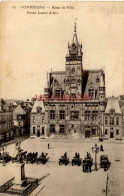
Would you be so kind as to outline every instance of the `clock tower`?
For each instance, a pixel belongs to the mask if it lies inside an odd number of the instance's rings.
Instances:
[[[66,94],[73,95],[82,95],[82,70],[83,72],[82,65],[82,59],[83,55],[82,50],[82,44],[79,43],[76,31],[76,23],[75,23],[73,39],[71,44],[68,44],[68,52],[66,56],[66,74],[65,78],[66,88]]]

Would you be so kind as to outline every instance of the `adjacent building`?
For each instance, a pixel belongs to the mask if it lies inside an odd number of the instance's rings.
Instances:
[[[47,76],[47,85],[44,90],[44,94],[45,100],[44,98],[45,116],[45,131],[48,136],[55,135],[65,135],[72,136],[77,135],[80,137],[94,137],[98,136],[101,137],[104,133],[103,125],[104,121],[105,101],[106,97],[105,92],[105,72],[101,69],[95,70],[88,70],[84,69],[83,62],[83,57],[82,44],[79,42],[76,31],[76,25],[74,31],[74,36],[73,34],[72,42],[68,44],[68,49],[67,54],[65,58],[65,71],[51,71]]]
[[[11,105],[6,104],[6,103],[2,98],[0,101],[0,143],[8,141],[14,138],[13,127],[13,111]]]
[[[30,116],[30,136],[36,136],[38,137],[47,135],[45,133],[45,121],[44,123],[45,114],[44,105],[43,101],[35,101]]]
[[[14,135],[17,136],[21,136],[25,134],[27,130],[27,124],[28,120],[26,112],[19,103],[16,107],[16,108],[13,109],[13,116],[14,130]]]
[[[104,137],[111,138],[119,139],[122,138],[123,134],[123,115],[121,110],[120,107],[118,100],[118,98],[113,97],[109,97],[111,98],[108,98],[107,104],[104,115]]]
[[[122,114],[122,136],[124,136],[124,95],[120,95],[119,98],[119,103]]]

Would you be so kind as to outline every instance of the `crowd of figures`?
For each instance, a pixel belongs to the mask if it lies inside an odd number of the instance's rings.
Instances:
[[[27,151],[23,151],[20,146],[20,143],[17,142],[16,145],[17,153],[15,157],[12,157],[7,154],[9,153],[5,153],[3,150],[3,153],[0,153],[0,162],[3,162],[3,165],[5,165],[5,163],[10,161],[15,162],[26,162],[27,164],[30,163],[40,163],[44,164],[48,161],[50,157],[48,157],[48,153],[46,153],[42,152],[39,157],[38,154],[38,152],[32,152],[27,153]],[[86,156],[82,161],[82,158],[80,158],[80,154],[76,152],[74,156],[71,161],[72,165],[72,166],[76,165],[80,166],[82,163],[82,171],[85,172],[90,172],[92,171],[92,167],[94,163],[90,153],[87,152]],[[103,167],[105,171],[109,168],[110,164],[109,160],[107,155],[101,155],[100,160],[100,164],[102,169]],[[59,165],[63,164],[68,165],[70,161],[69,162],[69,157],[67,156],[67,152],[65,152],[64,155],[59,158]],[[103,152],[104,151],[103,146],[101,143],[99,150]],[[50,149],[50,144],[48,144],[48,149]]]

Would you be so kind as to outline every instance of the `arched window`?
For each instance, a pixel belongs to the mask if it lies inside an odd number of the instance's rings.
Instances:
[[[72,73],[76,72],[75,71],[74,67],[73,69],[72,67]]]

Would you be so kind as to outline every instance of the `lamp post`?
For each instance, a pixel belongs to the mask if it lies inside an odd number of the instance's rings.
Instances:
[[[97,172],[97,153],[99,152],[99,148],[96,143],[92,148],[92,152],[95,153],[95,169]]]

